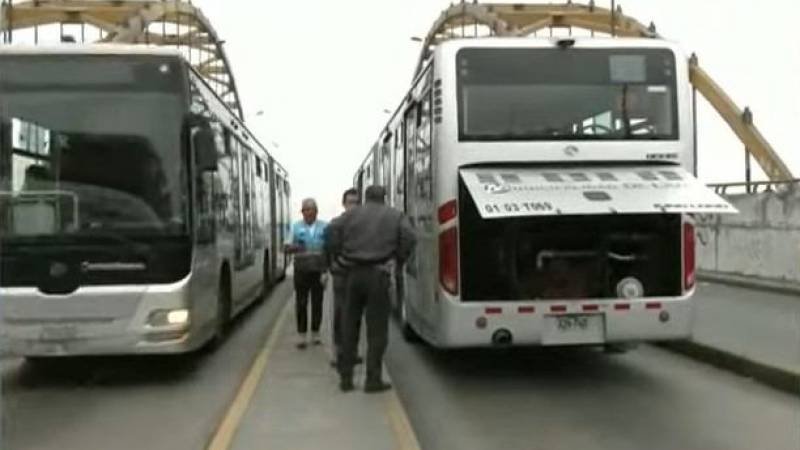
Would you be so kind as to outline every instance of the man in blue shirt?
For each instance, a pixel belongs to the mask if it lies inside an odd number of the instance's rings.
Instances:
[[[315,346],[321,344],[319,332],[322,320],[322,311],[323,293],[322,275],[326,270],[327,266],[324,251],[324,240],[326,223],[317,219],[318,208],[314,199],[308,198],[302,201],[302,210],[303,220],[294,223],[291,228],[290,241],[286,246],[286,252],[294,255],[294,281],[296,296],[296,310],[297,328],[299,336],[297,347],[304,350],[308,344],[308,302],[310,293],[312,314],[311,322],[312,342]]]

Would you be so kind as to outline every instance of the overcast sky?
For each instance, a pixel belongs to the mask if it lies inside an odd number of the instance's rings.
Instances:
[[[425,36],[435,18],[450,4],[449,0],[193,0],[202,9],[225,41],[250,128],[264,141],[280,143],[273,152],[289,170],[293,189],[293,210],[299,215],[299,200],[309,195],[318,198],[323,219],[339,213],[340,192],[351,185],[356,166],[361,162],[388,118],[384,109],[394,110],[408,88],[421,44],[409,38]],[[620,0],[624,13],[647,25],[654,20],[661,35],[682,45],[688,55],[696,51],[701,64],[740,106],[748,105],[754,111],[755,123],[795,173],[800,175],[800,152],[793,138],[800,119],[800,42],[794,28],[800,12],[800,0]],[[708,182],[744,180],[744,149],[727,126],[703,99],[699,109],[700,178]],[[597,0],[598,5],[610,7],[610,0]],[[756,177],[764,177],[757,169]]]
[[[350,185],[355,168],[365,155],[387,118],[383,109],[394,110],[408,86],[421,44],[409,40],[413,36],[424,36],[439,13],[451,3],[447,0],[306,0],[300,1],[196,0],[225,40],[246,113],[252,116],[261,109],[265,115],[250,119],[249,126],[266,141],[273,140],[281,144],[275,153],[290,171],[295,209],[302,196],[318,197],[323,218],[337,214],[340,192]],[[792,138],[800,119],[800,42],[794,29],[800,8],[798,0],[670,0],[620,0],[624,13],[646,24],[654,20],[661,35],[680,43],[689,54],[696,51],[702,65],[738,104],[752,107],[757,125],[795,172],[800,174],[800,153]],[[703,100],[700,113],[700,175],[706,182],[743,180],[743,148],[726,125]],[[611,0],[597,3],[607,7]]]

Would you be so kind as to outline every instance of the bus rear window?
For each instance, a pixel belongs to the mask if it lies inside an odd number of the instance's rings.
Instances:
[[[675,54],[666,49],[561,49],[539,48],[464,48],[457,55],[459,123],[459,139],[464,141],[549,140],[678,140]]]

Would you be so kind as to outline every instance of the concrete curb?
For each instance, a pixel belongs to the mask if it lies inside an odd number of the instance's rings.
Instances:
[[[800,286],[793,283],[773,280],[768,280],[754,277],[742,276],[731,274],[725,274],[703,271],[698,271],[698,280],[703,281],[732,285],[745,288],[768,291],[788,295],[797,296],[800,300]]]
[[[771,366],[744,358],[744,357],[691,341],[682,341],[656,344],[660,347],[712,365],[719,368],[733,372],[742,376],[749,377],[769,386],[800,397],[800,373],[794,373],[788,370]]]

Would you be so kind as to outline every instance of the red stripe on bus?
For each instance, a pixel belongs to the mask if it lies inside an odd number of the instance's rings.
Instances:
[[[595,304],[585,304],[587,305],[583,305],[582,309],[585,311],[598,311],[599,309],[599,305]]]
[[[646,304],[646,309],[661,309],[662,305],[660,302],[652,302]]]
[[[550,307],[551,312],[565,312],[567,311],[567,307],[564,305],[554,305]]]
[[[615,310],[629,310],[631,309],[631,305],[629,304],[615,304],[614,307]]]
[[[502,312],[502,308],[498,307],[489,307],[485,308],[485,313],[488,314],[501,314]]]
[[[521,306],[519,307],[518,308],[518,312],[523,314],[527,314],[534,313],[535,311],[535,307],[531,306]]]

